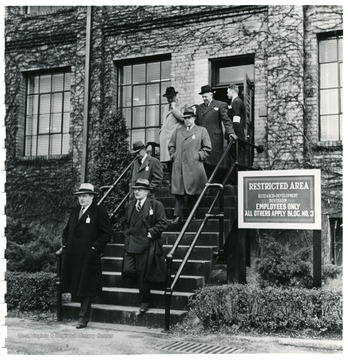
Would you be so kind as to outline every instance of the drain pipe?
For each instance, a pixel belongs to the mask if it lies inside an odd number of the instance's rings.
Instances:
[[[84,103],[83,122],[82,145],[81,173],[81,183],[86,182],[88,150],[88,136],[89,114],[90,92],[90,70],[91,48],[91,34],[92,12],[92,7],[87,5],[86,26],[86,42],[85,65],[85,73],[84,90],[85,88],[84,97]]]

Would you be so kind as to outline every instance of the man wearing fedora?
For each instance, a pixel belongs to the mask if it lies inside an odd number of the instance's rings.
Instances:
[[[211,141],[207,130],[203,127],[195,125],[196,116],[193,108],[189,107],[184,110],[185,125],[177,129],[173,134],[169,143],[169,151],[173,163],[172,186],[172,193],[175,194],[176,200],[173,223],[176,224],[183,220],[183,212],[185,196],[187,196],[189,210],[191,211],[199,195],[202,191],[207,181],[207,178],[204,167],[204,161],[210,153],[211,149]]]
[[[208,178],[210,177],[223,154],[224,150],[224,138],[229,140],[237,138],[232,125],[232,122],[227,113],[227,103],[213,99],[213,90],[210,85],[201,86],[201,92],[198,94],[202,95],[203,103],[197,106],[198,125],[205,127],[208,131],[211,140],[212,150],[209,156],[205,160],[205,167]],[[213,180],[214,181],[222,182],[224,178],[224,169],[221,169]],[[224,167],[227,166],[225,162]]]
[[[73,193],[78,197],[79,205],[73,208],[66,226],[63,232],[62,241],[63,250],[62,253],[62,265],[61,288],[62,293],[71,293],[73,297],[80,299],[81,304],[78,319],[77,329],[85,328],[90,318],[92,298],[101,294],[102,290],[102,279],[101,254],[105,246],[111,239],[113,231],[106,211],[93,200],[96,193],[92,184],[84,183],[80,185],[78,192]]]
[[[174,87],[171,86],[166,88],[166,92],[162,96],[167,98],[168,104],[163,107],[162,112],[162,126],[160,130],[159,140],[160,144],[160,162],[166,164],[169,173],[169,177],[171,180],[172,168],[172,164],[169,153],[168,149],[168,145],[171,137],[174,131],[184,123],[184,120],[182,116],[182,113],[179,108],[177,97],[178,92],[176,91]]]
[[[162,182],[163,178],[163,170],[160,161],[152,156],[146,152],[144,143],[141,141],[137,141],[133,143],[133,150],[130,152],[133,154],[137,154],[137,159],[132,165],[131,170],[130,193],[130,199],[134,199],[133,187],[139,178],[147,179],[150,184],[150,196],[153,196],[154,192],[159,186]]]
[[[167,221],[165,211],[162,203],[152,198],[147,197],[150,191],[150,184],[148,180],[139,178],[133,187],[135,199],[129,203],[126,220],[127,220],[127,229],[125,233],[125,248],[122,273],[123,277],[135,281],[139,290],[140,313],[146,313],[151,303],[150,284],[151,286],[150,277],[157,274],[149,274],[149,269],[156,273],[157,269],[152,269],[152,260],[149,259],[149,252],[154,243],[159,241],[162,233],[167,228]],[[159,280],[164,281],[164,278]]]

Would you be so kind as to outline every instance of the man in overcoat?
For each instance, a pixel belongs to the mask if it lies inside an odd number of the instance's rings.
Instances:
[[[177,96],[178,92],[176,92],[174,87],[170,86],[171,87],[167,87],[165,94],[162,96],[167,98],[168,104],[163,106],[162,113],[162,126],[160,130],[159,140],[160,146],[160,162],[166,164],[169,174],[171,180],[172,168],[172,164],[168,150],[168,144],[173,133],[176,129],[181,126],[184,122],[178,101]]]
[[[208,131],[210,137],[212,148],[210,155],[205,160],[205,167],[208,178],[210,177],[223,154],[224,150],[224,138],[229,139],[236,138],[231,121],[227,113],[227,103],[213,99],[213,90],[209,85],[201,86],[201,92],[198,94],[202,95],[203,103],[197,106],[196,112],[198,117],[197,124],[206,128]],[[217,176],[212,180],[215,182],[222,182],[227,164],[225,163],[222,170],[218,171]]]
[[[137,154],[137,159],[132,165],[131,170],[130,193],[130,197],[131,201],[134,197],[133,187],[139,178],[146,179],[149,181],[150,187],[150,196],[153,196],[154,192],[159,186],[162,182],[163,178],[163,170],[160,161],[152,156],[146,152],[144,143],[141,141],[137,141],[133,143],[133,150],[130,152],[133,154]]]
[[[172,192],[176,198],[176,204],[174,210],[174,224],[181,222],[183,219],[183,211],[185,199],[185,194],[187,197],[189,210],[191,210],[198,197],[202,191],[207,181],[207,177],[204,167],[204,161],[209,155],[211,151],[211,141],[207,129],[201,126],[195,125],[196,116],[193,108],[189,107],[184,110],[185,125],[175,131],[172,136],[168,146],[169,151],[173,163],[172,186]]]
[[[79,205],[73,208],[66,226],[63,231],[62,242],[63,249],[62,254],[62,265],[61,288],[62,293],[68,292],[80,299],[81,303],[77,327],[79,329],[86,327],[90,317],[92,298],[102,293],[102,279],[101,254],[105,246],[111,239],[113,231],[107,214],[105,210],[94,202],[94,196],[96,193],[92,184],[86,183],[82,183],[78,191],[73,194],[78,196]]]
[[[160,241],[162,232],[167,228],[167,221],[165,211],[162,203],[148,196],[150,189],[150,184],[148,180],[139,178],[133,187],[135,199],[129,203],[127,214],[127,229],[125,233],[125,250],[124,254],[122,274],[124,278],[129,278],[135,281],[139,290],[140,313],[146,313],[151,303],[151,295],[150,291],[151,281],[149,280],[153,274],[149,274],[149,269],[154,272],[158,270],[152,267],[152,263],[154,259],[149,258],[150,248],[158,245],[161,247]],[[164,257],[162,253],[162,259],[164,262]],[[164,278],[158,281],[164,281]]]

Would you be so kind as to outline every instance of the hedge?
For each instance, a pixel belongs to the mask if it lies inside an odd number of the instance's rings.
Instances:
[[[42,272],[35,273],[13,272],[6,272],[5,277],[7,284],[7,289],[6,300],[8,309],[18,308],[21,310],[46,310],[54,308],[56,305],[56,275],[52,273]]]
[[[330,292],[319,289],[280,288],[270,287],[262,289],[246,285],[233,284],[235,285],[211,286],[202,288],[190,299],[190,307],[206,327],[218,327],[224,325],[230,326],[234,325],[245,330],[255,329],[272,332],[310,329],[324,333],[342,333],[343,324],[342,315],[343,309],[342,292]]]

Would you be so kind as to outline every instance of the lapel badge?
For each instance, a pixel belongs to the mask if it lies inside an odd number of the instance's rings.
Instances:
[[[87,215],[86,222],[88,224],[89,224],[91,219],[90,219],[89,215]]]
[[[147,165],[146,164],[145,171],[149,171],[149,166]]]
[[[153,213],[154,213],[152,208],[150,207],[149,211],[149,215],[153,215]]]
[[[219,108],[215,106],[213,109],[216,111],[220,110],[219,109]]]

